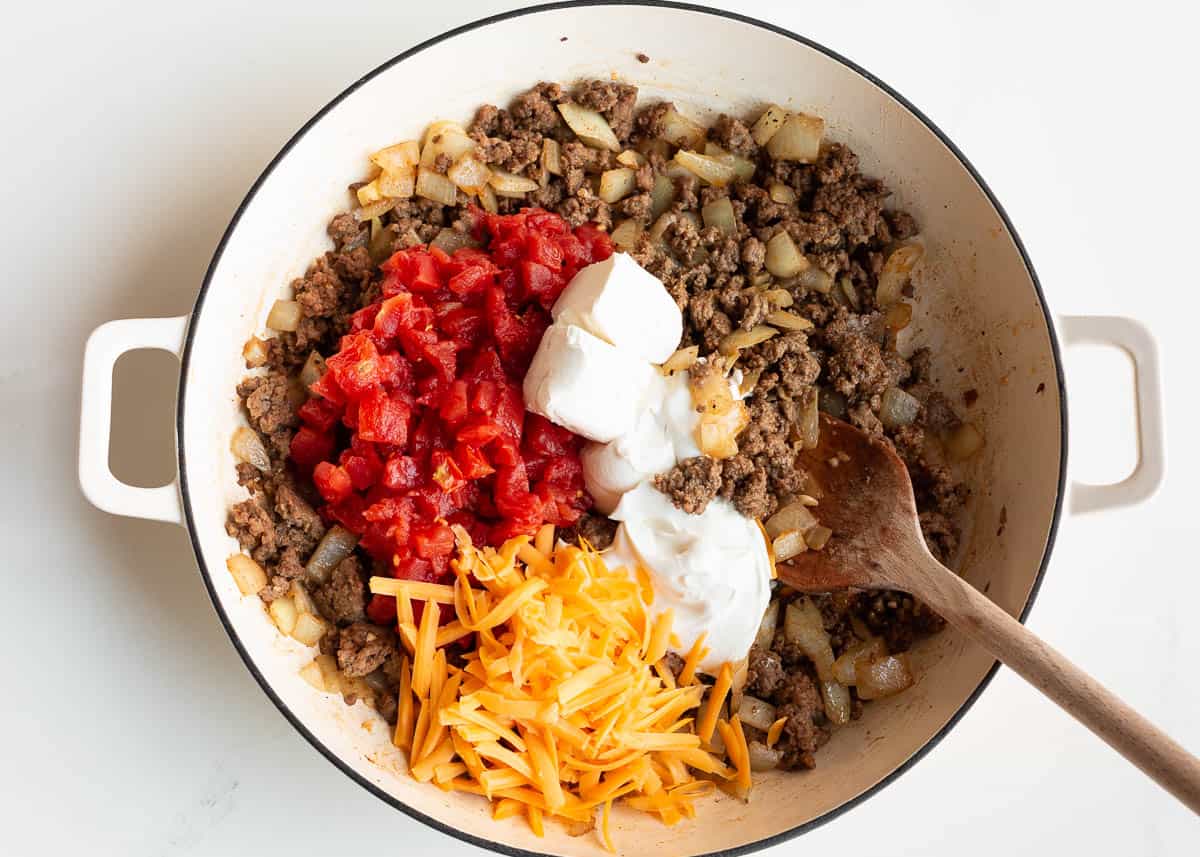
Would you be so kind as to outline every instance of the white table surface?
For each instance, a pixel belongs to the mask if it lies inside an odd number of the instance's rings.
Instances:
[[[117,5],[24,3],[7,7],[0,65],[5,108],[0,154],[4,193],[3,335],[0,339],[0,525],[10,652],[5,663],[0,853],[117,855],[480,854],[393,811],[338,773],[289,727],[246,672],[215,618],[181,528],[113,518],[90,507],[77,490],[75,466],[81,352],[86,333],[109,318],[187,313],[215,244],[248,185],[291,133],[347,83],[412,44],[466,21],[517,6],[507,2],[407,3],[216,2],[178,4],[140,1]],[[1029,624],[1196,751],[1200,751],[1200,565],[1194,552],[1200,449],[1194,441],[1197,295],[1196,25],[1179,4],[945,3],[745,3],[740,10],[800,31],[860,62],[912,99],[962,147],[1002,200],[1029,248],[1054,312],[1131,314],[1149,323],[1162,347],[1170,465],[1161,493],[1140,507],[1063,521],[1054,558]],[[1158,856],[1200,853],[1200,822],[1081,728],[1003,669],[972,711],[920,764],[867,803],[774,854],[1000,855],[1054,853]],[[1071,352],[1072,476],[1118,478],[1133,460],[1128,362],[1117,352]],[[125,478],[151,485],[171,477],[172,358],[141,354],[128,357],[117,375],[115,465]]]

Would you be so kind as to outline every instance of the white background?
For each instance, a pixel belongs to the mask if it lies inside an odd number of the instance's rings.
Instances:
[[[292,132],[345,85],[394,54],[445,29],[519,4],[497,2],[405,3],[210,2],[180,5],[160,1],[116,4],[23,3],[6,9],[0,79],[5,107],[0,155],[4,191],[0,392],[0,518],[7,641],[0,722],[0,852],[13,855],[480,854],[393,811],[342,776],[294,733],[246,673],[215,618],[180,528],[108,517],[88,506],[76,488],[75,463],[81,347],[89,330],[109,318],[185,314],[227,220],[254,178]],[[739,10],[800,31],[861,63],[912,99],[962,147],[1002,200],[1029,248],[1054,312],[1129,314],[1148,322],[1162,347],[1169,436],[1169,473],[1159,496],[1137,508],[1066,521],[1030,625],[1196,751],[1200,749],[1200,567],[1194,550],[1200,450],[1195,442],[1197,299],[1196,24],[1180,4],[930,3],[742,3]],[[1200,849],[1200,824],[1138,772],[1004,670],[960,725],[915,768],[856,810],[773,854],[999,855],[1058,852],[1106,855],[1195,855]],[[1071,352],[1072,476],[1119,478],[1133,460],[1128,361],[1116,351]],[[153,485],[171,474],[172,358],[135,354],[117,372],[115,466],[125,478]]]

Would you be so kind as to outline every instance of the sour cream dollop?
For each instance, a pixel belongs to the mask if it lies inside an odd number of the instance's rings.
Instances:
[[[654,594],[651,611],[655,616],[670,608],[673,612],[673,628],[685,652],[704,633],[709,653],[700,663],[700,669],[713,674],[723,663],[744,658],[753,642],[770,597],[770,564],[765,543],[756,523],[738,513],[730,503],[719,498],[711,501],[701,515],[688,514],[675,507],[667,496],[645,481],[624,494],[611,517],[621,522],[614,545],[605,556],[609,564],[644,569],[651,582]]]

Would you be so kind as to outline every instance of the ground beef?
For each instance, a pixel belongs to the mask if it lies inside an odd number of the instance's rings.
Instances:
[[[275,509],[279,521],[278,536],[281,545],[295,549],[298,553],[306,557],[310,554],[325,533],[325,526],[320,516],[312,506],[300,496],[290,482],[283,482],[277,487],[275,495]]]
[[[340,624],[362,622],[365,618],[365,606],[367,598],[367,591],[360,561],[356,556],[350,556],[336,566],[328,582],[320,587],[313,594],[314,600],[326,617]]]
[[[555,105],[565,98],[560,84],[542,82],[527,92],[516,97],[510,111],[513,123],[517,128],[545,135],[556,131],[561,124],[561,117]],[[502,133],[512,133],[501,128]]]
[[[337,658],[339,667],[345,675],[351,678],[365,676],[383,665],[391,657],[397,653],[395,636],[392,631],[366,622],[356,622],[341,630],[338,636]]]
[[[264,505],[262,496],[255,496],[232,506],[226,524],[227,533],[238,540],[240,547],[259,563],[270,562],[279,553],[274,518]]]
[[[772,697],[777,703],[776,711],[778,716],[787,718],[782,736],[777,746],[783,753],[779,767],[786,770],[798,768],[813,769],[816,763],[814,754],[818,748],[828,741],[830,735],[820,694],[812,678],[802,670],[791,671]]]
[[[753,645],[749,653],[746,692],[761,699],[768,700],[774,698],[776,691],[784,685],[788,677],[777,654],[770,650]]]
[[[708,134],[716,143],[731,152],[749,157],[756,155],[758,148],[747,126],[737,119],[721,113]]]
[[[575,93],[575,100],[582,105],[598,111],[605,116],[618,140],[627,140],[632,131],[634,123],[634,114],[638,91],[636,86],[609,81],[591,80],[580,85]]]
[[[654,477],[653,482],[654,487],[669,496],[676,507],[690,514],[701,514],[707,507],[709,502],[718,495],[722,485],[722,462],[703,455],[686,459],[675,466],[668,472]]]
[[[289,396],[290,381],[287,375],[281,372],[273,372],[265,375],[247,377],[238,387],[237,391],[246,408],[251,426],[273,440],[297,425],[295,407]]]

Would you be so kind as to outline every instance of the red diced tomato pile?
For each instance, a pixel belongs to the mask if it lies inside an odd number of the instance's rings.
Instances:
[[[437,248],[400,250],[383,264],[382,299],[357,312],[322,378],[310,387],[314,395],[298,410],[302,425],[290,445],[294,466],[309,474],[323,499],[322,515],[359,535],[362,548],[391,566],[395,578],[446,581],[455,544],[450,524],[462,524],[476,544],[498,544],[515,535],[533,533],[541,524],[572,525],[592,503],[583,487],[579,437],[524,409],[521,382],[550,319],[549,309],[578,269],[612,255],[609,237],[589,223],[572,230],[559,216],[538,208],[503,217],[475,211],[477,236],[487,249],[462,248],[451,256]],[[388,623],[396,616],[394,598],[375,595],[368,611],[375,622]]]

